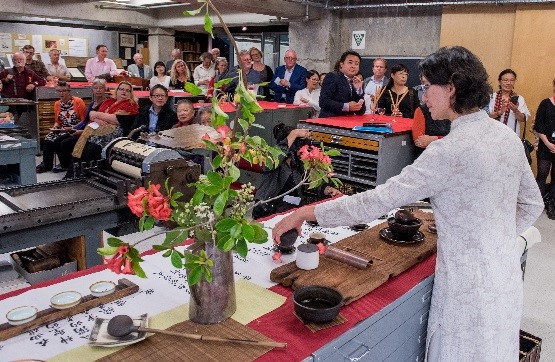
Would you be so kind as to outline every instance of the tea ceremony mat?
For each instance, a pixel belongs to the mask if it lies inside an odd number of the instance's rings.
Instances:
[[[346,305],[362,297],[378,287],[393,277],[401,273],[435,253],[437,248],[437,235],[429,232],[427,225],[433,221],[433,214],[415,211],[414,215],[423,221],[419,231],[425,235],[425,239],[421,243],[405,245],[396,245],[388,243],[379,236],[379,231],[389,225],[385,222],[346,238],[337,242],[333,246],[340,249],[363,256],[372,260],[372,265],[364,269],[358,269],[341,262],[321,256],[318,268],[311,270],[298,269],[294,261],[273,270],[270,275],[270,280],[295,289],[309,285],[319,285],[334,288],[342,294]]]
[[[102,362],[137,361],[181,361],[185,362],[210,361],[220,361],[227,360],[236,362],[253,360],[272,349],[272,347],[243,345],[232,343],[196,340],[159,334],[153,334],[145,340],[133,345],[128,346],[108,356],[97,360]],[[181,322],[168,329],[175,332],[192,333],[219,337],[270,341],[271,340],[260,333],[229,318],[221,323],[206,325],[198,324],[191,321]]]
[[[339,325],[345,323],[346,319],[340,314],[339,314],[332,320],[324,323],[306,322],[295,313],[294,312],[295,317],[303,323],[308,329],[314,333],[321,330]]]

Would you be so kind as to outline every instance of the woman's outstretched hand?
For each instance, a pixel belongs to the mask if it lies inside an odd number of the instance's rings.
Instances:
[[[292,229],[296,229],[299,236],[302,232],[302,225],[305,220],[312,221],[316,221],[316,218],[314,214],[315,205],[308,205],[310,206],[305,206],[296,210],[290,214],[277,223],[272,232],[272,238],[275,244],[279,244],[281,235],[286,232]]]

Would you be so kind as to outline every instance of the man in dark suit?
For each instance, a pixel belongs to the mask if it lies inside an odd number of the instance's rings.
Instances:
[[[357,114],[361,116],[365,112],[362,83],[359,77],[355,77],[359,72],[360,61],[361,59],[359,53],[352,51],[347,51],[342,54],[339,64],[339,71],[327,74],[322,85],[319,102],[321,109],[319,117],[323,118],[328,117]]]
[[[285,102],[289,104],[293,104],[295,93],[299,90],[306,88],[306,79],[307,69],[297,64],[297,56],[295,50],[290,49],[285,52],[284,60],[286,65],[279,66],[276,68],[275,73],[269,85],[270,89],[275,92],[274,100],[278,102]]]
[[[137,117],[135,127],[143,126],[149,133],[153,133],[170,129],[176,124],[178,120],[175,112],[173,111],[168,103],[168,91],[162,84],[157,84],[150,89],[150,99],[153,104],[141,110]]]

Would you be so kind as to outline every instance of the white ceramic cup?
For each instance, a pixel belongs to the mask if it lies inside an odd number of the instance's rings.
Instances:
[[[308,242],[312,244],[325,243],[326,239],[326,234],[322,232],[313,232],[309,234],[309,237]]]
[[[319,250],[316,245],[307,243],[308,244],[302,244],[298,246],[296,256],[296,264],[298,268],[306,270],[311,270],[317,268],[319,264]]]

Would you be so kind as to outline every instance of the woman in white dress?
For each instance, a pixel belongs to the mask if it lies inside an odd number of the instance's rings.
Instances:
[[[524,122],[530,115],[530,113],[524,99],[521,95],[517,95],[514,91],[517,75],[512,69],[505,69],[500,73],[498,78],[499,84],[499,91],[491,95],[489,106],[489,113],[491,117],[505,124],[518,135],[520,136],[520,122]]]
[[[435,277],[427,334],[427,361],[518,361],[519,334],[522,299],[522,279],[516,237],[532,224],[543,211],[543,201],[526,158],[522,143],[512,130],[498,122],[494,122],[480,107],[487,102],[491,89],[486,71],[479,59],[464,47],[440,48],[419,64],[424,86],[423,101],[429,109],[433,119],[448,119],[452,122],[451,131],[447,136],[431,143],[414,163],[404,168],[399,174],[373,190],[298,209],[279,222],[272,231],[275,243],[285,231],[295,228],[300,233],[303,220],[314,220],[325,228],[369,222],[397,207],[429,197],[434,213],[438,237]]]
[[[164,62],[160,61],[159,61],[155,63],[154,70],[155,74],[150,80],[150,82],[149,87],[153,89],[154,85],[159,84],[163,85],[165,88],[169,88],[170,80],[171,80],[170,76],[166,76],[166,68]]]
[[[312,118],[318,118],[320,110],[319,101],[320,95],[320,91],[319,84],[320,78],[318,72],[315,70],[309,70],[307,73],[306,80],[307,86],[303,89],[296,92],[295,95],[293,104],[305,106],[312,107],[314,111],[313,110]]]

